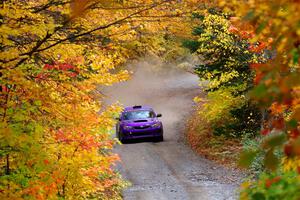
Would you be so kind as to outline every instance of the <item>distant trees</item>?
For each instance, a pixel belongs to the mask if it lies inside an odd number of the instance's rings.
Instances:
[[[263,53],[259,52],[252,52],[249,48],[251,44],[250,39],[254,35],[248,34],[241,36],[236,34],[237,29],[231,24],[229,15],[215,9],[209,9],[203,12],[194,13],[193,16],[194,21],[192,34],[194,35],[194,39],[184,41],[183,45],[190,49],[193,53],[201,55],[204,59],[204,64],[195,66],[195,71],[199,77],[205,84],[205,90],[208,92],[207,97],[207,102],[204,103],[201,113],[204,119],[210,123],[213,129],[214,134],[219,135],[224,135],[236,137],[246,134],[255,134],[260,129],[261,117],[261,113],[256,104],[247,97],[247,92],[253,88],[255,73],[249,64],[253,63],[257,63],[265,61]]]
[[[247,93],[260,109],[267,110],[269,116],[261,131],[262,139],[257,146],[246,150],[241,156],[240,164],[243,166],[249,166],[259,156],[263,156],[258,160],[262,160],[263,172],[259,175],[259,180],[255,181],[245,182],[242,186],[244,190],[241,195],[241,199],[299,199],[300,184],[299,180],[300,158],[300,128],[299,124],[300,118],[300,94],[299,90],[300,86],[299,72],[300,52],[300,44],[299,37],[300,33],[299,24],[300,18],[296,11],[300,9],[300,5],[298,1],[261,1],[257,0],[240,3],[240,1],[229,1],[219,0],[215,6],[228,13],[233,13],[233,17],[230,18],[231,26],[227,29],[239,37],[249,37],[251,44],[247,49],[251,52],[256,53],[267,52],[263,49],[270,49],[269,54],[266,58],[272,58],[262,62],[249,63],[254,72],[254,85]]]

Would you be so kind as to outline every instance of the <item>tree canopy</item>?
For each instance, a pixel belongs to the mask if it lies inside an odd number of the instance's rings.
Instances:
[[[0,199],[73,199],[96,198],[104,199],[121,198],[120,190],[125,184],[111,166],[120,158],[110,151],[115,143],[110,134],[115,122],[114,118],[120,111],[120,106],[116,104],[104,107],[102,101],[104,97],[98,87],[102,85],[108,85],[128,79],[129,72],[119,67],[135,53],[135,45],[130,45],[135,41],[139,41],[144,32],[152,33],[165,30],[163,24],[183,17],[185,13],[177,9],[180,6],[188,6],[187,2],[180,4],[173,0],[151,1],[140,1],[62,0],[34,0],[30,1],[9,0],[0,2],[1,9],[0,14],[1,23],[0,84],[1,88],[0,157],[1,168],[0,177]]]
[[[260,152],[264,155],[263,162],[265,169],[260,177],[260,181],[245,184],[242,198],[271,198],[283,197],[298,198],[295,192],[288,196],[287,191],[299,191],[300,131],[299,127],[300,113],[299,71],[300,51],[300,18],[299,13],[300,5],[298,1],[266,1],[256,0],[241,2],[237,0],[229,1],[220,0],[213,2],[204,1],[148,0],[128,1],[78,0],[6,0],[0,2],[0,102],[1,106],[0,111],[0,199],[83,199],[88,198],[121,199],[120,189],[126,185],[111,167],[120,158],[110,151],[115,143],[110,134],[115,122],[114,117],[121,111],[119,103],[104,107],[103,100],[104,96],[99,87],[127,80],[130,76],[129,72],[122,67],[128,60],[143,55],[147,51],[159,53],[168,52],[171,59],[180,54],[179,48],[167,39],[173,36],[190,39],[186,44],[192,51],[205,57],[207,62],[196,67],[198,75],[208,81],[208,98],[217,106],[208,108],[207,116],[228,117],[227,124],[243,124],[252,112],[247,106],[250,99],[263,110],[267,110],[271,115],[260,131],[264,136],[258,148],[247,150],[242,154],[241,165],[248,166]],[[279,189],[288,183],[290,187],[286,190]],[[277,152],[282,152],[283,157],[278,157]],[[203,13],[207,8],[211,9],[209,13]],[[200,22],[193,27],[196,18]],[[244,110],[247,115],[239,116]]]

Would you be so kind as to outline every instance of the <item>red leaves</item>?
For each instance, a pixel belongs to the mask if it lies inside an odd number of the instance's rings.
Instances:
[[[267,48],[267,43],[263,42],[261,42],[257,45],[253,45],[253,44],[249,46],[249,51],[256,53],[258,53],[263,52],[261,51]]]
[[[248,31],[240,30],[236,27],[232,25],[228,28],[228,30],[229,32],[235,34],[239,36],[243,39],[250,39],[255,37],[255,33],[254,35],[253,31]]]
[[[71,141],[68,135],[69,134],[65,132],[60,129],[56,131],[55,135],[55,139],[59,142],[65,143],[69,144]]]
[[[45,64],[43,68],[43,69],[47,70],[51,70],[55,68],[55,66],[54,65],[46,64]]]
[[[272,127],[275,129],[279,130],[283,130],[285,125],[285,121],[284,121],[283,117],[280,117],[272,121]]]
[[[25,195],[30,197],[30,199],[39,199],[43,200],[47,198],[48,199],[57,199],[55,198],[58,192],[58,188],[62,185],[63,182],[61,181],[63,177],[60,172],[55,170],[54,172],[53,170],[52,174],[49,173],[44,171],[36,175],[41,179],[38,179],[29,181],[29,184],[27,188],[22,191]]]
[[[255,85],[258,85],[265,76],[265,73],[263,69],[264,65],[265,64],[259,63],[252,63],[251,62],[250,67],[253,71],[254,69],[256,73],[255,74],[254,80],[253,81]]]
[[[48,70],[55,70],[68,71],[73,70],[79,72],[78,67],[77,69],[74,65],[67,63],[54,63],[53,65],[47,64],[44,65],[43,69]]]
[[[254,79],[254,82],[256,85],[259,84],[262,79],[263,79],[264,75],[263,73],[259,72],[257,72]]]
[[[256,44],[251,44],[249,47],[249,51],[256,53],[260,53],[267,49],[271,49],[271,46],[274,40],[273,38],[269,38],[264,42],[261,41]],[[245,32],[246,33],[242,33],[245,35],[246,39],[253,38],[255,35],[253,33]]]
[[[250,65],[250,69],[251,68],[255,70],[259,69],[263,64],[259,63],[251,63]]]
[[[241,30],[240,35],[243,39],[250,39],[255,37],[255,34],[252,32],[246,31],[242,31]]]
[[[36,81],[46,80],[49,76],[49,73],[44,73],[42,72],[38,74],[37,75],[35,78]]]
[[[8,93],[10,91],[8,87],[4,85],[1,86],[1,91],[5,93]]]
[[[48,165],[49,164],[49,160],[46,159],[43,161],[45,165]]]
[[[298,158],[300,155],[300,140],[299,135],[295,138],[290,139],[288,143],[286,144],[285,144],[284,148],[284,152],[286,156],[291,157],[297,156]]]
[[[293,152],[293,148],[291,144],[286,144],[284,147],[284,151],[285,155],[289,157],[292,156]]]
[[[300,133],[298,129],[295,129],[291,130],[289,134],[290,138],[295,139],[299,137]]]
[[[260,52],[265,49],[266,49],[267,45],[268,44],[264,42],[260,42],[258,46],[256,47],[256,51],[259,52]]]
[[[281,179],[281,177],[279,176],[276,177],[271,179],[267,179],[265,185],[267,189],[271,187],[272,185],[273,184],[274,184],[280,181]]]
[[[96,148],[100,147],[100,142],[98,142],[94,136],[82,134],[80,140],[80,146],[83,150],[87,150],[88,151],[94,149],[92,148]]]
[[[73,70],[76,68],[74,66],[66,63],[61,63],[63,64],[59,64],[57,65],[58,69],[64,71]]]
[[[70,72],[69,71],[68,76],[73,78],[77,76],[78,74],[74,72]]]
[[[100,143],[95,136],[94,136],[87,133],[66,132],[60,129],[56,131],[55,136],[56,141],[60,142],[58,143],[63,143],[67,144],[81,147],[83,150],[87,150],[87,151],[91,150],[100,146]]]
[[[286,110],[287,106],[284,105],[277,102],[275,102],[271,105],[270,110],[272,114],[272,115],[277,116],[275,115],[279,115],[281,114]]]
[[[267,135],[272,131],[269,129],[262,129],[261,132],[261,134],[265,136],[266,135]]]
[[[228,30],[228,31],[232,33],[237,34],[239,31],[235,26],[231,25]]]
[[[56,63],[52,64],[45,64],[43,68],[43,71],[39,73],[34,77],[36,81],[40,81],[49,79],[54,76],[55,76],[57,72],[58,72],[62,73],[71,78],[73,78],[77,77],[80,71],[79,70],[77,67],[71,64],[67,63]]]

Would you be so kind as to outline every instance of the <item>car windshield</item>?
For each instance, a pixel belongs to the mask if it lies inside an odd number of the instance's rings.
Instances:
[[[155,117],[155,115],[153,111],[145,110],[141,110],[137,111],[129,111],[124,113],[123,118],[124,120],[128,120],[141,119],[151,118]]]

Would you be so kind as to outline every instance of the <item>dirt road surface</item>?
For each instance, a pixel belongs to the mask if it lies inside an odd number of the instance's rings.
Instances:
[[[154,143],[150,141],[140,142],[121,145],[116,145],[115,152],[120,155],[122,162],[118,164],[117,168],[125,179],[131,182],[132,186],[126,189],[123,194],[125,200],[227,200],[238,199],[237,191],[241,178],[241,174],[237,171],[226,169],[210,161],[195,154],[189,148],[183,141],[183,135],[185,122],[192,110],[193,104],[193,97],[200,93],[201,90],[198,85],[198,79],[195,75],[181,71],[174,70],[169,68],[163,71],[158,71],[153,67],[153,63],[143,62],[139,62],[131,81],[118,84],[111,88],[106,92],[110,102],[120,101],[124,106],[139,105],[148,105],[154,107],[155,111],[163,115],[162,119],[164,126],[164,142]]]

